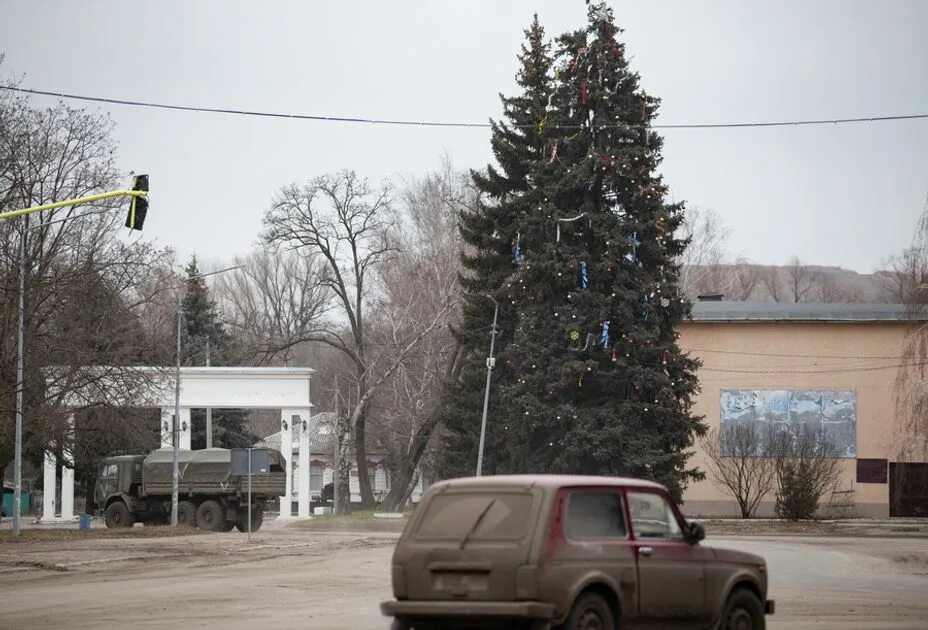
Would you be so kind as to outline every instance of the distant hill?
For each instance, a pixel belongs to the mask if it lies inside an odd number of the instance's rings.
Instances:
[[[891,273],[887,271],[879,271],[872,274],[863,274],[839,267],[815,265],[793,265],[769,266],[744,263],[700,265],[685,267],[682,271],[682,283],[685,291],[691,299],[707,294],[722,294],[725,300],[742,301],[746,300],[790,302],[892,302]]]

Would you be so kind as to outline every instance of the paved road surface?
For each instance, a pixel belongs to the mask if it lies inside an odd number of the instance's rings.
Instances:
[[[0,544],[0,588],[4,603],[0,627],[20,630],[45,628],[96,629],[103,627],[252,629],[256,628],[332,630],[386,628],[388,624],[378,613],[377,603],[389,596],[389,560],[395,535],[367,533],[325,533],[270,526],[249,544],[241,534],[222,534],[153,539],[86,540],[74,542]],[[768,537],[713,538],[711,544],[757,552],[767,557],[771,575],[771,596],[777,600],[778,614],[770,620],[769,628],[814,629],[928,628],[928,539]]]

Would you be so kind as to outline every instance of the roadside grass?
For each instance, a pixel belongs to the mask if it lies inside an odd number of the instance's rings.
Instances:
[[[81,531],[76,527],[72,529],[55,528],[51,529],[31,528],[23,528],[19,537],[14,537],[9,529],[0,530],[0,544],[10,544],[40,542],[51,542],[74,541],[90,539],[118,539],[175,537],[207,534],[203,530],[186,528],[173,528],[169,526],[142,526],[122,529],[95,528],[88,531]]]

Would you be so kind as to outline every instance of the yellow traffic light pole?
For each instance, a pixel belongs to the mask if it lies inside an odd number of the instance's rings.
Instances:
[[[66,200],[23,209],[0,213],[0,220],[7,219],[42,211],[68,206],[85,204],[105,199],[117,197],[144,197],[148,195],[148,191],[138,190],[120,190],[101,193],[84,197]]]
[[[23,229],[20,241],[19,316],[19,325],[17,345],[16,410],[14,459],[14,497],[12,532],[14,536],[19,536],[21,528],[21,489],[22,485],[21,472],[23,410],[24,376],[23,356],[24,336],[24,298],[26,229]],[[132,200],[126,225],[131,228],[141,230],[147,208],[147,200],[141,200],[148,195],[148,177],[144,175],[135,178],[135,189],[112,191],[1,213],[0,220],[9,219],[34,213],[69,206],[79,205],[116,197],[128,197]],[[136,217],[136,204],[144,204]]]

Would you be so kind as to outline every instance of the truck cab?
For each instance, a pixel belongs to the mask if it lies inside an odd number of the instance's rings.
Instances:
[[[115,498],[136,495],[138,487],[142,482],[142,465],[145,455],[125,455],[106,458],[99,464],[94,490],[94,501],[98,509],[105,510],[108,504]]]

